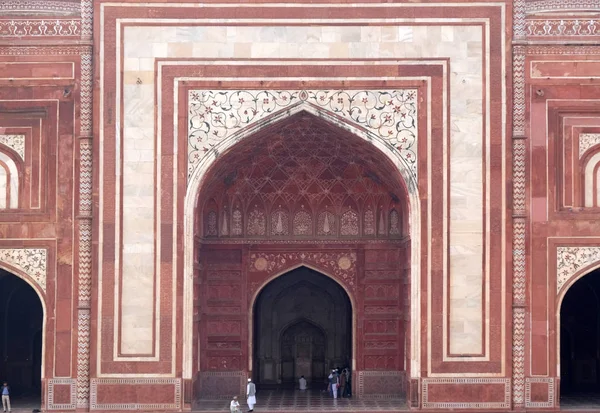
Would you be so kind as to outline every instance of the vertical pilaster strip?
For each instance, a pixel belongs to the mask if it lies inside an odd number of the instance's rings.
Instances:
[[[82,25],[81,29],[82,39],[87,40],[91,40],[93,33],[93,0],[81,0],[81,11]]]
[[[78,260],[78,310],[77,333],[77,408],[88,410],[90,405],[90,347],[92,256],[92,195],[93,173],[93,125],[92,121],[93,83],[92,47],[81,53],[80,107],[79,160],[79,192],[78,235],[79,241]],[[82,40],[91,40],[93,33],[93,0],[82,0],[81,5],[82,29]]]
[[[527,140],[525,134],[525,47],[516,45],[513,49],[513,114],[512,165],[513,185],[512,189],[513,235],[513,279],[512,320],[513,326],[512,347],[512,382],[513,408],[524,408],[525,372],[525,323],[526,301],[526,226],[527,222],[526,209],[526,176],[527,154]]]
[[[526,13],[525,0],[515,0],[513,4],[513,40],[521,40],[525,39],[526,35],[526,25],[525,21]]]

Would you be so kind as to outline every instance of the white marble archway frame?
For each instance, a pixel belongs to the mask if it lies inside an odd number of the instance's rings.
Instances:
[[[221,155],[236,144],[257,133],[267,126],[301,112],[305,111],[318,117],[351,133],[374,146],[393,163],[402,177],[407,193],[409,208],[409,232],[412,243],[411,248],[411,296],[410,305],[411,311],[410,352],[411,356],[410,371],[411,377],[420,377],[420,329],[421,323],[420,304],[421,298],[419,244],[421,230],[420,225],[420,210],[417,178],[406,161],[400,155],[399,151],[381,138],[352,123],[343,121],[339,117],[325,109],[316,107],[309,103],[303,102],[271,115],[268,119],[253,124],[226,138],[207,153],[198,163],[188,182],[184,206],[184,257],[183,304],[183,379],[191,379],[193,374],[193,304],[194,248],[194,226],[197,201],[208,170]]]

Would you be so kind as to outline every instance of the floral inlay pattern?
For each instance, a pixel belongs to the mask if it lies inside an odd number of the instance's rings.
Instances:
[[[313,265],[326,271],[352,290],[355,290],[356,284],[356,264],[357,258],[356,253],[326,252],[300,252],[296,253],[252,253],[248,262],[248,270],[251,272],[265,272],[269,274],[274,274],[291,267],[295,264],[304,263]]]
[[[245,90],[229,91],[195,90],[189,91],[188,148],[188,178],[205,154],[226,138],[274,113],[302,104],[309,104],[316,108],[323,109],[351,121],[376,136],[383,139],[395,148],[411,168],[411,172],[416,176],[417,140],[417,89],[403,89],[401,90],[286,90],[262,91]]]
[[[5,263],[13,267],[22,271],[31,277],[41,288],[46,293],[47,261],[47,250],[42,248],[19,248],[17,249],[0,249],[0,262]]]
[[[583,155],[587,150],[596,145],[600,143],[600,133],[584,133],[579,135],[579,158],[581,159]]]
[[[58,36],[63,37],[80,36],[81,32],[81,19],[40,19],[12,19],[10,20],[0,20],[0,37],[11,37],[32,36],[36,37],[47,36]]]
[[[533,37],[554,36],[558,37],[567,36],[600,36],[600,22],[592,19],[531,19],[526,22],[527,35]]]
[[[564,285],[568,282],[570,278],[583,268],[598,262],[600,263],[600,247],[557,247],[557,268],[556,291],[558,293]]]
[[[0,135],[0,144],[4,145],[15,151],[21,158],[23,161],[25,158],[25,135]]]

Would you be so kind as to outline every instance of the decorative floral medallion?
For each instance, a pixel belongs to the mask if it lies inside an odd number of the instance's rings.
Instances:
[[[338,263],[339,268],[343,270],[347,270],[352,266],[352,262],[350,258],[346,256],[343,256],[339,258]]]
[[[264,271],[267,269],[268,265],[268,261],[263,257],[258,257],[254,263],[254,265],[255,269],[259,271]]]

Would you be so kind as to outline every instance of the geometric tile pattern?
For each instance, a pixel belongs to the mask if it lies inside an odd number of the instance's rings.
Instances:
[[[79,309],[78,318],[77,341],[77,408],[88,408],[89,404],[90,351],[90,328],[91,322],[89,309]]]
[[[525,93],[525,48],[520,46],[514,46],[513,51],[513,126],[512,153],[513,162],[512,173],[513,180],[512,195],[513,220],[512,231],[512,270],[513,274],[512,319],[513,328],[512,335],[512,403],[515,408],[524,406],[525,378],[525,318],[527,277],[525,247],[527,234],[526,197],[527,141],[525,127],[526,110]],[[524,37],[525,33],[524,20],[524,1],[520,0],[515,3],[514,13],[514,26],[517,36]]]

